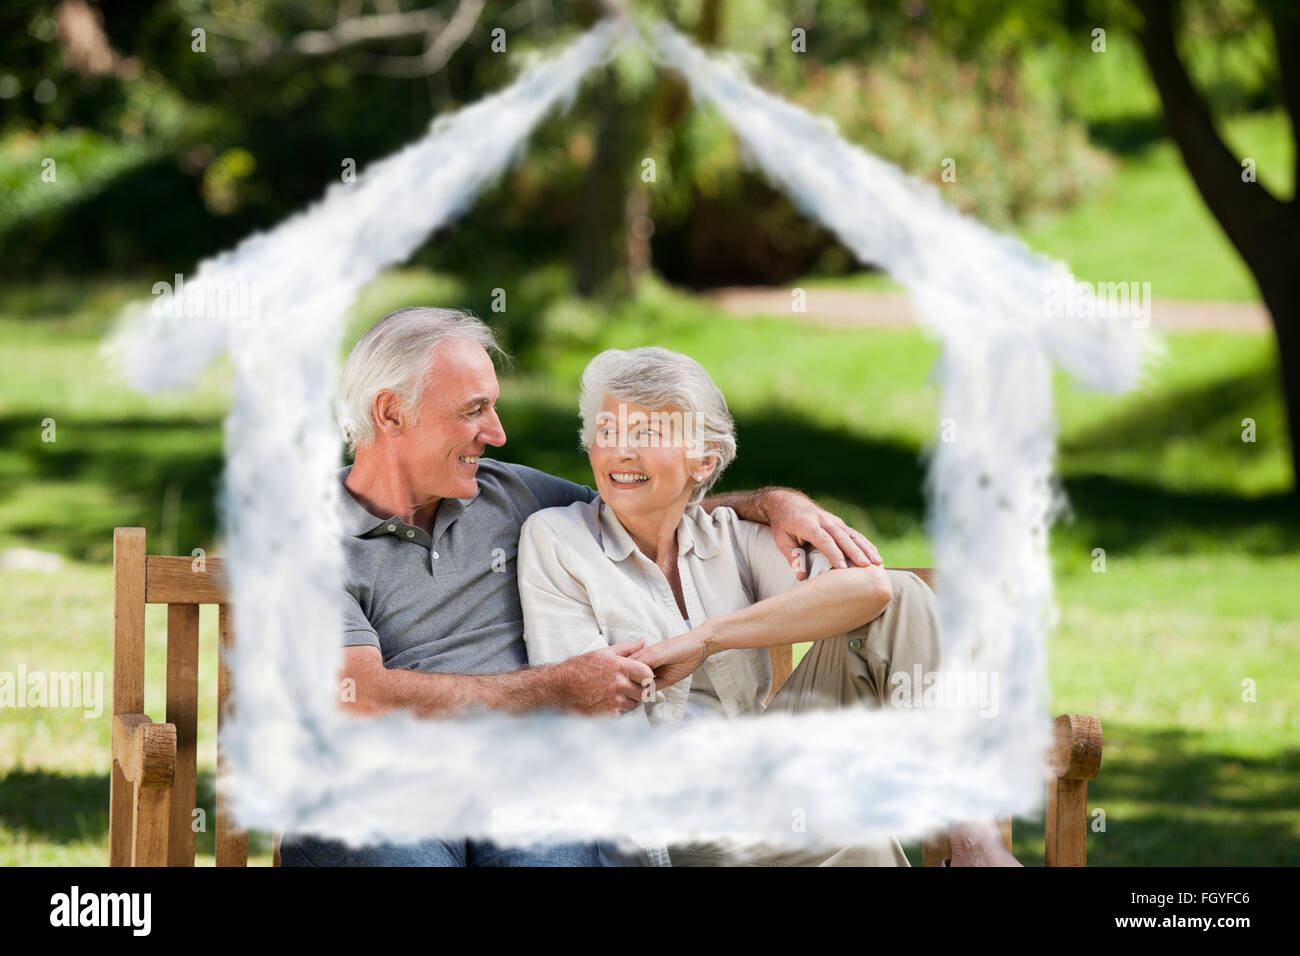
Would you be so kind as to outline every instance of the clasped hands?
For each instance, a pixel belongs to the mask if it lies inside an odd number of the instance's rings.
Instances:
[[[773,537],[783,553],[789,555],[797,580],[803,581],[807,574],[806,563],[801,560],[804,545],[812,545],[825,555],[832,567],[846,567],[849,561],[858,566],[884,565],[879,552],[867,538],[836,516],[822,509],[804,495],[792,492],[778,495],[769,508]],[[718,650],[709,622],[705,621],[700,626],[669,639],[642,648],[631,655],[631,659],[644,663],[654,671],[654,679],[642,682],[642,701],[651,700],[658,690],[663,690],[686,678],[702,665],[706,659]]]

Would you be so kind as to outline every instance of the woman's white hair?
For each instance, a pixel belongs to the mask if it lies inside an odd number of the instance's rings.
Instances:
[[[596,438],[602,406],[607,396],[651,410],[666,408],[681,413],[682,437],[686,443],[688,458],[716,458],[716,465],[711,474],[696,483],[687,506],[698,505],[736,455],[735,426],[723,394],[703,367],[689,356],[659,347],[642,347],[629,350],[607,350],[595,356],[588,364],[582,376],[580,400],[580,438],[584,451],[589,451]]]
[[[355,345],[341,372],[337,410],[338,422],[350,455],[354,455],[357,447],[374,441],[375,427],[372,412],[373,398],[382,390],[392,390],[399,395],[406,409],[417,415],[433,350],[448,339],[464,339],[475,342],[491,354],[504,355],[491,329],[469,311],[426,307],[408,307],[391,312],[377,321]]]

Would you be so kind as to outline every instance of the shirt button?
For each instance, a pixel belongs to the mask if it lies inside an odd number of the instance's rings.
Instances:
[[[409,530],[409,528],[406,532],[406,536],[409,538],[413,538],[415,533],[414,530]]]
[[[440,554],[436,551],[432,551],[432,556],[434,559],[438,559]]]
[[[859,650],[862,645],[862,640],[859,638],[853,638],[849,643],[849,647],[853,650]]]
[[[393,524],[388,524],[386,529],[390,532],[392,532],[396,530],[396,526]]]

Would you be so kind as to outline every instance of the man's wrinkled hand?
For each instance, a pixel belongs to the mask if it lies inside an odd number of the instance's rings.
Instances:
[[[643,639],[593,651],[571,658],[556,666],[563,671],[570,710],[588,716],[616,716],[634,709],[642,700],[643,688],[654,679],[654,672],[648,665],[631,657],[645,645]]]
[[[653,668],[655,689],[662,690],[687,677],[702,665],[709,655],[705,641],[701,639],[697,629],[657,643],[635,653],[633,658]]]
[[[807,562],[803,558],[803,545],[812,545],[828,558],[832,567],[845,568],[849,562],[857,566],[883,565],[883,560],[875,546],[862,534],[849,526],[837,516],[823,509],[805,495],[791,491],[773,491],[766,507],[776,545],[791,564],[799,581],[805,580],[808,574]]]

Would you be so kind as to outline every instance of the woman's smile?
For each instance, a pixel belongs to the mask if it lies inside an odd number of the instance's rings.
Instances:
[[[609,477],[611,482],[615,487],[630,488],[645,484],[650,480],[650,476],[642,472],[627,470],[629,471],[617,471],[609,473]]]

